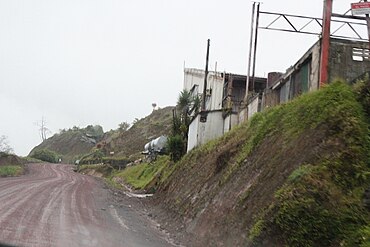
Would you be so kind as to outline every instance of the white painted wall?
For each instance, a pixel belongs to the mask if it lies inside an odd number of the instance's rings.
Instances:
[[[222,109],[223,89],[224,82],[224,78],[222,77],[222,73],[210,71],[208,75],[207,89],[212,89],[211,95],[207,97],[206,106],[206,110],[217,110]],[[204,81],[205,71],[198,69],[189,69],[185,68],[184,71],[184,89],[191,90],[194,85],[198,85],[197,91],[199,96],[201,96],[203,92],[204,85]]]
[[[258,108],[259,102],[260,101],[259,97],[255,97],[255,99],[248,104],[248,119],[250,119],[254,114],[258,112]]]
[[[238,117],[239,119],[238,118],[238,123],[241,123],[247,120],[248,118],[248,108],[246,108],[242,109],[239,113]]]
[[[224,120],[222,115],[222,111],[214,111],[207,114],[207,120],[204,124],[200,122],[200,116],[199,114],[192,122],[189,127],[188,138],[188,143],[187,150],[188,152],[195,147],[203,144],[211,140],[218,138],[224,134]]]
[[[225,133],[231,130],[234,126],[238,125],[239,121],[239,117],[238,114],[231,114],[227,116],[224,120],[224,133]]]
[[[198,134],[200,118],[200,115],[197,115],[193,120],[189,126],[188,134],[187,151],[188,152],[192,149],[198,145]]]

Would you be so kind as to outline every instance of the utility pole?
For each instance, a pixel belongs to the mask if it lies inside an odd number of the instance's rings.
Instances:
[[[252,8],[251,21],[250,46],[249,44],[248,68],[247,71],[246,87],[246,91],[244,99],[244,102],[247,103],[249,91],[250,84],[252,84],[252,90],[254,90],[255,78],[256,56],[257,50],[258,32],[259,24],[260,6],[261,2],[253,2]],[[253,61],[252,59],[253,56]]]
[[[332,10],[333,0],[324,0],[323,17],[323,23],[322,32],[321,43],[320,70],[320,74],[319,87],[321,87],[327,83],[328,83],[329,56],[330,48],[330,32],[331,20]]]
[[[256,2],[254,2],[252,7],[251,22],[251,26],[250,31],[251,29],[250,38],[250,44],[249,49],[248,64],[247,75],[246,84],[246,88],[245,101],[247,101],[249,87],[250,79],[250,74],[252,58],[252,48],[253,44],[254,26],[255,8]]]
[[[206,61],[205,72],[204,83],[203,92],[202,105],[202,109],[200,110],[205,111],[206,109],[206,97],[207,87],[208,71],[209,55],[210,39],[207,40],[207,44]]]
[[[256,58],[257,48],[258,34],[259,22],[260,8],[260,4],[258,1],[257,5],[256,22],[255,33],[254,50],[253,61],[252,78],[252,89],[254,92],[255,82],[255,76]]]
[[[203,90],[202,105],[201,109],[200,122],[205,122],[207,121],[206,104],[207,85],[208,75],[208,69],[209,57],[210,39],[208,39],[207,42],[206,62],[205,71],[204,83]]]

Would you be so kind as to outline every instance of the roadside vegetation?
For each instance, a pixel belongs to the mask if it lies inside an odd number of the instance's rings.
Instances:
[[[25,169],[21,166],[9,165],[2,165],[4,166],[0,166],[0,177],[4,177],[19,176],[23,174],[24,170]]]
[[[131,187],[136,190],[142,190],[146,189],[151,192],[154,192],[158,185],[164,181],[168,177],[170,169],[171,164],[169,156],[159,156],[154,162],[150,163],[146,163],[146,162],[135,165],[128,167],[121,171],[116,171],[111,174],[110,179],[115,180],[119,179]]]
[[[59,159],[63,158],[59,155],[57,153],[47,149],[38,149],[40,150],[35,150],[35,151],[31,153],[30,157],[36,159],[47,162],[52,163],[58,163]]]
[[[168,142],[167,149],[170,155],[172,161],[178,161],[187,153],[187,148],[188,134],[189,126],[193,117],[199,112],[200,106],[200,100],[198,96],[193,96],[188,90],[182,90],[179,95],[176,108],[173,111],[172,127],[172,131],[168,138]]]
[[[19,157],[14,154],[6,152],[0,152],[0,177],[19,176],[24,174],[25,171],[24,164],[28,162],[24,159]]]

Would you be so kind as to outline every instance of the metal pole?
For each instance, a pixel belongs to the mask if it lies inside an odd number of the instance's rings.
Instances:
[[[202,111],[206,111],[206,99],[207,85],[208,69],[209,55],[210,39],[207,40],[207,45],[206,62],[205,70],[204,85],[203,91],[202,106]]]
[[[369,14],[364,15],[366,16],[365,19],[366,17],[367,27],[368,33],[369,47],[369,51],[370,49],[370,19]],[[367,2],[367,0],[364,0],[364,2]]]
[[[251,22],[251,30],[250,39],[249,56],[248,65],[247,76],[246,85],[245,102],[247,101],[248,93],[250,78],[251,63],[252,59],[252,53],[253,39],[254,29],[253,31],[254,24],[255,8],[256,2],[254,2],[252,7]]]
[[[256,58],[257,47],[258,35],[259,22],[259,18],[260,12],[259,14],[260,8],[260,3],[258,3],[257,6],[256,24],[255,29],[255,34],[254,49],[253,62],[252,79],[252,91],[254,91],[255,83],[255,76]]]
[[[323,19],[323,24],[321,46],[320,72],[320,76],[319,87],[321,87],[327,83],[328,83],[329,54],[330,50],[330,32],[331,20],[332,10],[333,0],[324,0]]]

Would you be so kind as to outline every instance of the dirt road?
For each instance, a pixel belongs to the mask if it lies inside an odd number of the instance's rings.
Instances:
[[[103,187],[102,183],[92,177],[72,172],[72,166],[59,164],[32,164],[28,166],[29,172],[26,176],[14,178],[0,178],[0,242],[20,246],[134,246],[173,246],[166,235],[158,229],[157,225],[148,218],[142,210],[121,198],[124,203],[115,203],[109,190]]]

